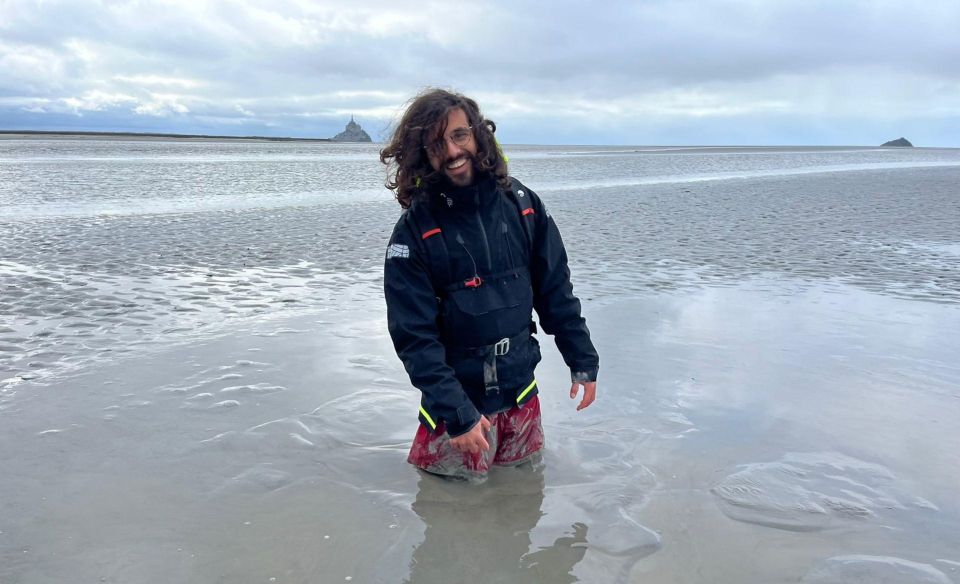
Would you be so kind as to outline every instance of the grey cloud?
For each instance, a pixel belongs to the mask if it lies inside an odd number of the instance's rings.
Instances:
[[[520,84],[530,87],[581,82],[586,91],[607,92],[618,88],[647,89],[682,83],[752,80],[785,73],[811,73],[827,67],[876,65],[955,76],[960,68],[960,43],[956,43],[954,30],[960,30],[960,3],[937,2],[914,4],[871,2],[846,3],[662,2],[658,3],[602,4],[598,10],[577,7],[568,11],[553,9],[547,26],[529,26],[538,22],[536,13],[510,11],[509,25],[493,30],[487,50],[494,58],[480,63],[476,76],[496,75],[504,70],[523,71],[515,77]],[[456,60],[468,59],[474,47],[456,50]]]
[[[324,130],[346,109],[366,111],[385,127],[407,96],[426,85],[450,86],[491,98],[484,104],[499,120],[558,127],[558,114],[584,135],[611,129],[582,120],[570,123],[577,109],[633,116],[623,122],[633,133],[644,131],[643,116],[652,116],[681,130],[677,116],[705,128],[702,117],[794,116],[797,126],[824,104],[839,114],[859,103],[879,116],[905,119],[923,108],[950,117],[960,110],[956,90],[960,84],[960,3],[940,0],[909,4],[879,0],[843,2],[675,1],[586,3],[562,1],[550,4],[491,2],[457,6],[447,2],[278,2],[268,12],[266,4],[192,0],[181,4],[142,2],[101,3],[10,0],[0,6],[0,96],[80,103],[91,92],[130,95],[135,101],[105,105],[96,118],[106,111],[131,124],[164,100],[183,104],[190,113],[146,122],[279,128]],[[4,119],[37,120],[15,114],[24,108],[0,104]],[[37,66],[23,66],[29,54],[38,55]],[[164,84],[153,77],[186,80]],[[542,136],[531,124],[525,135]],[[361,91],[343,99],[341,90]]]

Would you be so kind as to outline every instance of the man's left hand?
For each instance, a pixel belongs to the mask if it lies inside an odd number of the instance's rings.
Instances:
[[[591,405],[596,400],[596,382],[574,382],[571,387],[570,394],[570,399],[575,399],[579,391],[579,387],[583,386],[584,391],[582,400],[577,407],[577,411],[581,410]]]

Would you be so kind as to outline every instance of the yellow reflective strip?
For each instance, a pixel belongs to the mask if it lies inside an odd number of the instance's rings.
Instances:
[[[525,396],[535,387],[537,383],[535,378],[524,390],[517,398],[517,403],[520,403]]]
[[[436,430],[436,424],[431,417],[423,407],[424,406],[420,406],[419,409],[420,412],[428,422],[433,430]]]

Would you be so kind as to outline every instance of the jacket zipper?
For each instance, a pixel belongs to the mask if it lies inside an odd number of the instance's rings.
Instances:
[[[486,232],[483,224],[478,205],[478,209],[476,213],[476,217],[482,237],[486,254],[487,261],[488,273],[493,273],[492,256]]]

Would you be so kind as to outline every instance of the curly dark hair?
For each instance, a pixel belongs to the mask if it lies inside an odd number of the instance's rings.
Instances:
[[[445,133],[447,116],[453,108],[463,109],[474,132],[477,149],[475,168],[482,173],[487,173],[495,177],[499,186],[507,191],[510,187],[506,158],[495,139],[496,123],[483,117],[476,101],[461,94],[435,88],[430,88],[423,91],[412,100],[394,131],[389,144],[380,151],[380,161],[389,168],[385,187],[393,192],[402,208],[409,208],[414,199],[433,191],[444,177],[432,168],[424,147],[426,141],[437,135]]]

